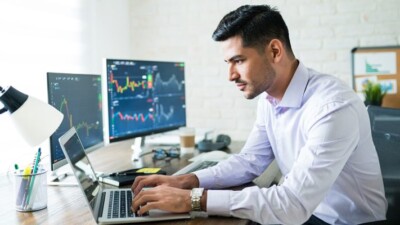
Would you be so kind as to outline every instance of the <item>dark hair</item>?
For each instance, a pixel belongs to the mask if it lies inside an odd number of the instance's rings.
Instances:
[[[260,50],[264,49],[265,45],[273,39],[278,39],[283,43],[289,53],[293,54],[292,51],[290,42],[288,29],[281,15],[278,10],[267,5],[244,5],[224,16],[218,25],[212,36],[215,41],[224,41],[234,36],[239,35],[243,38],[243,47],[254,47]]]

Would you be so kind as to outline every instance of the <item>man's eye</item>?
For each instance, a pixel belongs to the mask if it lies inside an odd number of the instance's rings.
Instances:
[[[234,61],[236,62],[234,63],[239,64],[243,63],[243,60],[239,59]]]

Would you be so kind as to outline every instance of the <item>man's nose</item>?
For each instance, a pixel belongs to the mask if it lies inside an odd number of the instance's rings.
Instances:
[[[229,64],[229,71],[228,69],[229,77],[229,81],[234,81],[239,78],[239,75],[232,64]]]

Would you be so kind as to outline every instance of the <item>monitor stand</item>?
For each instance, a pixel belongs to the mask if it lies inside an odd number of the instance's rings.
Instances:
[[[72,172],[73,171],[68,171],[64,166],[60,168],[52,171],[48,179],[48,185],[53,186],[78,186],[78,184]]]
[[[140,158],[143,151],[142,148],[144,145],[145,141],[145,137],[138,137],[134,138],[134,143],[135,144],[131,145],[131,149],[133,150],[132,155],[132,161],[139,161]]]

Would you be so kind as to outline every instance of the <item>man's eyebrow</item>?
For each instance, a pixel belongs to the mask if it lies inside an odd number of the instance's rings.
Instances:
[[[236,60],[241,59],[244,57],[241,55],[236,55],[232,57],[227,60],[223,60],[228,63],[233,61]]]

